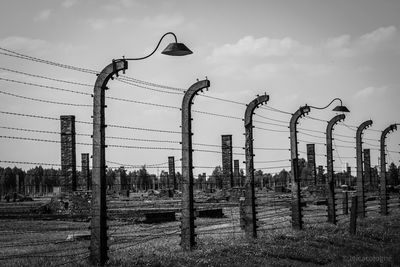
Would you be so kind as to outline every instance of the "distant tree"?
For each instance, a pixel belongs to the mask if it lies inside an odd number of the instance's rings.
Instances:
[[[215,183],[217,188],[221,189],[222,187],[223,179],[223,175],[221,166],[216,166],[211,175],[211,180],[212,178]]]
[[[287,172],[284,168],[283,171],[282,169],[278,175],[277,175],[275,182],[276,185],[282,186],[286,186],[286,185],[290,180],[290,176],[289,172]]]
[[[180,172],[176,172],[175,176],[177,185],[179,190],[182,190],[182,186],[183,180],[182,176]]]
[[[107,168],[106,175],[106,182],[107,186],[111,187],[114,186],[116,177],[116,173],[114,169],[109,168],[108,170]]]
[[[130,187],[130,189],[138,190],[138,171],[135,170],[130,172],[127,175],[127,179],[129,183]]]
[[[60,170],[56,170],[52,168],[50,169],[44,169],[43,172],[43,176],[44,184],[48,186],[56,186],[60,184],[60,180],[59,178],[61,174],[61,172]]]
[[[263,183],[265,187],[271,187],[273,183],[273,178],[271,174],[269,173],[264,173],[263,178]]]
[[[169,181],[169,173],[163,170],[162,170],[160,174],[160,187],[163,188],[168,188],[168,186],[171,188],[173,186],[171,181]]]
[[[4,186],[5,192],[12,192],[15,187],[16,183],[15,179],[15,175],[10,167],[8,167],[4,170],[2,179],[4,182]]]
[[[24,176],[25,178],[25,173],[22,169],[15,167],[13,168],[13,172],[15,179],[15,191],[18,191],[20,188],[20,186],[23,186]],[[16,178],[18,175],[18,183],[20,184],[17,184],[17,180]]]
[[[26,174],[27,178],[26,180],[28,185],[33,186],[34,186],[37,193],[39,190],[40,184],[44,184],[44,169],[41,167],[43,166],[36,166],[35,168],[28,170]]]
[[[198,178],[195,181],[196,188],[200,189],[201,190],[202,190],[204,185],[206,182],[206,175],[205,173],[203,174],[198,174]]]
[[[259,169],[255,171],[254,174],[255,186],[258,187],[262,187],[260,186],[264,183],[262,183],[263,175],[263,171]]]
[[[139,186],[141,190],[146,190],[152,187],[151,186],[150,176],[146,169],[145,164],[140,170],[139,168],[138,174],[138,178]]]
[[[390,186],[391,185],[395,186],[399,184],[399,171],[395,164],[392,162],[389,166],[387,178],[387,182]]]

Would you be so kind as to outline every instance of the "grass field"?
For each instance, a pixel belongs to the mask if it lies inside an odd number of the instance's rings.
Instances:
[[[258,240],[247,240],[240,228],[238,207],[224,207],[225,218],[200,218],[196,219],[197,248],[191,252],[184,252],[179,245],[180,239],[180,225],[179,221],[159,224],[139,224],[125,221],[109,220],[109,260],[106,266],[296,266],[300,265],[313,266],[317,265],[338,266],[400,266],[400,210],[397,205],[393,207],[391,215],[382,217],[376,211],[358,222],[357,236],[350,236],[348,220],[342,218],[336,226],[325,223],[321,216],[326,210],[324,206],[309,206],[308,209],[315,212],[316,217],[308,216],[304,231],[292,231],[290,225],[290,210],[285,201],[280,201],[259,207],[260,226]],[[2,219],[0,223],[0,266],[89,266],[89,240],[67,240],[68,235],[89,234],[89,222],[50,220]]]

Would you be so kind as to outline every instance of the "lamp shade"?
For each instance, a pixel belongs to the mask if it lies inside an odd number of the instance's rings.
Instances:
[[[193,53],[185,44],[181,43],[170,43],[162,52],[162,54],[173,56],[183,56],[188,55]]]
[[[333,110],[333,111],[342,112],[350,112],[348,108],[346,106],[340,105],[341,106],[336,106]]]

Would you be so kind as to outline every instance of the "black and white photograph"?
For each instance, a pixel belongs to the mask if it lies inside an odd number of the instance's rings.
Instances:
[[[180,267],[325,266],[400,266],[400,0],[394,0],[72,0],[0,0],[0,266],[42,267],[127,266]]]

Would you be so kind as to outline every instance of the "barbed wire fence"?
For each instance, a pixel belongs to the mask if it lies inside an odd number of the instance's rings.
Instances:
[[[13,203],[1,203],[0,212],[5,223],[0,226],[0,239],[3,245],[0,255],[0,263],[32,261],[43,262],[50,259],[56,265],[71,265],[89,258],[89,227],[88,216],[63,216],[59,214],[37,214],[36,219],[48,219],[39,225],[27,225],[25,220],[15,220],[19,215],[28,214],[33,217],[32,211],[40,211],[41,206],[37,206],[35,202],[31,205],[22,202],[17,205]],[[179,197],[169,198],[158,201],[154,198],[123,198],[107,194],[109,252],[111,257],[118,257],[119,251],[148,243],[154,246],[164,245],[164,242],[178,244],[181,230],[179,220],[182,201]],[[240,206],[240,193],[234,201],[209,198],[200,192],[195,197],[197,235],[199,240],[210,238],[238,238],[243,236]],[[31,101],[48,105],[58,105],[74,108],[82,108],[86,112],[92,108],[92,104],[86,104],[93,95],[88,90],[94,86],[84,82],[67,80],[30,73],[1,66],[0,70],[17,75],[20,79],[0,77],[2,83],[43,89],[53,93],[60,92],[82,96],[82,102],[73,103],[46,98],[47,94],[41,94],[40,98],[12,92],[3,87],[0,94],[24,101]],[[160,151],[174,151],[178,156],[182,151],[179,138],[180,130],[152,128],[129,125],[107,124],[108,128],[117,128],[125,131],[126,135],[111,135],[106,138],[111,141],[107,146],[108,150],[118,149]],[[265,184],[258,182],[256,198],[257,206],[258,232],[291,229],[291,193],[276,190],[274,181],[269,179]],[[7,134],[1,134],[0,139],[15,142],[28,142],[39,146],[44,143],[58,147],[62,143],[59,139],[61,133],[58,129],[60,118],[52,115],[37,114],[29,111],[19,112],[8,110],[0,110],[1,115],[11,122],[22,117],[33,121],[42,120],[56,122],[53,129],[45,129],[15,126],[11,123],[0,126]],[[274,107],[266,106],[260,108],[261,113],[266,112],[280,115],[282,119],[256,114],[255,128],[264,134],[289,136],[288,124],[291,113]],[[255,157],[256,170],[279,173],[283,169],[290,169],[290,147],[258,146],[253,147],[256,152],[279,153],[284,156],[270,160]],[[121,74],[115,81],[123,84],[154,92],[182,97],[186,89],[144,81]],[[304,194],[304,221],[307,226],[326,222],[327,216],[326,205],[314,197]],[[0,55],[79,72],[94,76],[98,71],[59,63],[26,55],[0,47]],[[301,148],[310,143],[324,149],[325,132],[303,128],[298,128],[301,138],[298,140]],[[339,149],[355,149],[355,135],[341,133],[335,134],[334,144],[336,157],[343,166],[346,157],[340,155]],[[143,223],[143,216],[152,211],[164,209],[177,215],[178,219],[166,222],[162,226]],[[180,113],[181,107],[132,99],[107,96],[108,100],[155,107],[168,111]],[[339,223],[348,221],[349,193],[336,190],[336,197]],[[194,152],[221,155],[222,151],[216,150],[222,146],[216,143],[194,142]],[[192,111],[197,115],[230,120],[240,122],[244,118],[233,115],[196,109]],[[0,159],[2,164],[15,164],[27,166],[47,166],[59,168],[61,164],[57,163]],[[372,191],[367,197],[367,214],[379,211],[379,205],[377,191]],[[91,133],[83,131],[74,133],[79,139],[76,145],[82,147],[93,147]],[[245,107],[246,103],[201,93],[199,96],[208,100]],[[127,170],[140,168],[144,165],[117,162],[111,159],[107,161],[109,170],[118,169],[122,166]],[[23,80],[22,76],[38,80],[44,80],[83,89],[78,90],[36,82]],[[132,137],[132,131],[159,134],[163,138],[146,138]],[[379,150],[379,140],[370,138],[363,138],[371,150]],[[147,169],[156,169],[167,168],[168,162],[144,164]],[[241,146],[232,146],[234,157],[245,158]],[[394,210],[399,204],[399,199],[392,194],[388,206]],[[322,125],[328,123],[325,119],[308,116],[306,117]],[[75,120],[78,125],[94,126],[91,121]],[[321,164],[326,161],[324,152],[315,154]],[[195,169],[215,169],[211,164],[194,166]],[[217,188],[216,183],[206,182],[205,188]],[[342,123],[349,131],[354,132],[357,127]],[[399,151],[387,150],[388,155]],[[305,157],[307,153],[300,150],[299,153]],[[373,129],[366,129],[372,132],[381,132]],[[53,173],[52,178],[62,175]],[[124,184],[114,183],[119,188]],[[15,218],[11,218],[14,212]]]

